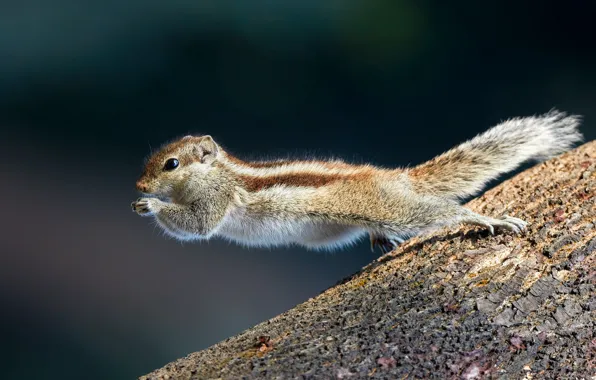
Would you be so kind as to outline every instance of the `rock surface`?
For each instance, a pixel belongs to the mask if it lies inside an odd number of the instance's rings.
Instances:
[[[518,236],[503,233],[492,236],[479,228],[455,227],[412,239],[394,251],[376,260],[357,274],[291,310],[211,347],[171,363],[141,379],[277,378],[281,379],[434,378],[447,379],[510,378],[594,378],[596,371],[596,140],[573,151],[527,170],[469,203],[473,210],[492,216],[507,213],[530,222],[528,230]]]

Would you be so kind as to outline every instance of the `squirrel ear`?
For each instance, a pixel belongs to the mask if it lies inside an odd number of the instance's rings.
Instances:
[[[195,152],[198,156],[201,162],[209,164],[213,162],[217,157],[219,152],[219,148],[211,136],[207,135],[208,136],[202,136],[200,141],[196,144],[195,148]]]

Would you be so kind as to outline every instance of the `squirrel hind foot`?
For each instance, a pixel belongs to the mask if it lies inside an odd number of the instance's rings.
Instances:
[[[492,235],[496,234],[495,233],[495,228],[511,231],[517,234],[521,233],[526,227],[528,223],[523,220],[518,218],[505,215],[498,219],[480,215],[476,214],[462,220],[462,222],[480,226],[487,228]]]
[[[375,252],[376,248],[378,247],[383,255],[390,252],[397,248],[401,244],[406,240],[399,237],[395,237],[389,238],[388,237],[375,235],[371,233],[370,235],[371,251]]]

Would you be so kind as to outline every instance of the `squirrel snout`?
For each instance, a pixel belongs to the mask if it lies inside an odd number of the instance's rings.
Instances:
[[[136,186],[137,190],[141,192],[146,193],[148,192],[148,185],[145,183],[141,181],[138,181],[136,184]]]

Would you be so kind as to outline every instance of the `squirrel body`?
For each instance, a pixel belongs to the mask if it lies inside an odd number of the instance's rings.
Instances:
[[[132,210],[143,216],[153,216],[167,234],[181,240],[198,240],[221,237],[249,246],[265,246],[300,245],[314,249],[332,249],[347,246],[368,235],[373,247],[378,246],[385,253],[405,240],[422,232],[453,224],[465,223],[487,227],[493,234],[495,227],[519,233],[526,225],[523,220],[509,216],[494,218],[475,213],[459,204],[459,199],[478,193],[487,182],[529,160],[543,160],[566,151],[583,137],[578,131],[579,118],[555,110],[540,116],[510,119],[433,159],[413,168],[384,169],[369,165],[354,165],[339,161],[301,161],[285,160],[258,162],[245,162],[227,153],[209,136],[187,136],[165,146],[149,158],[137,185],[139,191],[148,195],[132,203]]]

